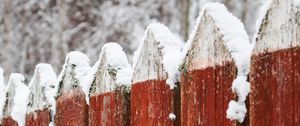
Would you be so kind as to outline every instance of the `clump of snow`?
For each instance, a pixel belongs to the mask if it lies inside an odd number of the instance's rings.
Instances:
[[[56,111],[55,110],[55,89],[55,84],[57,84],[57,77],[55,72],[50,64],[41,63],[36,66],[34,74],[32,79],[29,84],[30,93],[29,96],[29,103],[27,109],[27,113],[36,111],[37,110],[42,110],[45,108],[49,107],[52,112]]]
[[[175,84],[178,80],[177,76],[179,75],[178,66],[179,68],[181,58],[180,57],[181,53],[181,49],[183,45],[183,43],[178,36],[177,36],[170,31],[165,25],[158,23],[151,23],[147,28],[144,35],[143,40],[138,49],[135,53],[134,56],[133,66],[136,67],[136,65],[141,55],[140,55],[143,48],[148,48],[143,46],[145,41],[146,43],[145,39],[147,39],[147,34],[148,36],[150,31],[153,35],[154,39],[158,44],[158,48],[161,49],[162,55],[162,62],[164,69],[168,76],[166,82],[170,87],[172,89],[176,86]]]
[[[58,77],[58,82],[59,84],[56,90],[58,96],[60,94],[61,90],[69,90],[78,87],[82,88],[82,90],[86,89],[85,84],[80,84],[80,82],[79,80],[83,78],[83,77],[87,75],[91,68],[89,64],[89,58],[84,54],[80,52],[75,51],[72,51],[66,56],[66,60],[62,70],[59,76]]]
[[[5,86],[4,81],[3,70],[0,66],[0,123],[1,125],[3,114],[3,112],[2,112],[5,99]]]
[[[103,93],[115,90],[118,87],[123,86],[130,87],[131,85],[132,70],[130,65],[127,59],[127,57],[123,49],[119,44],[115,43],[108,43],[103,46],[101,53],[99,57],[99,64],[97,68],[92,68],[96,70],[97,75],[93,74],[98,77],[96,77],[96,84],[92,85],[94,86],[95,92],[93,93]],[[95,73],[95,70],[94,71],[93,73]]]
[[[26,113],[26,106],[27,108],[29,90],[27,86],[24,84],[24,80],[25,80],[23,75],[16,73],[12,73],[10,76],[10,78],[8,84],[6,88],[6,93],[10,93],[13,95],[8,97],[11,97],[5,100],[14,100],[12,101],[7,101],[8,104],[6,105],[8,110],[6,110],[8,115],[4,115],[6,116],[10,116],[19,124],[17,125],[23,126],[25,125]],[[11,114],[10,112],[9,108],[10,110],[11,108]]]
[[[176,115],[172,113],[171,114],[170,112],[169,117],[171,120],[175,120],[176,119]]]
[[[235,119],[239,121],[239,122],[243,122],[245,115],[246,111],[247,113],[246,105],[243,103],[238,102],[234,101],[230,101],[229,106],[229,108],[227,110],[227,118],[231,119]]]
[[[235,62],[235,64],[238,70],[238,74],[236,78],[233,82],[232,87],[233,91],[237,93],[239,97],[238,104],[239,102],[240,107],[245,107],[245,103],[246,98],[250,91],[250,86],[248,81],[247,83],[247,76],[250,70],[250,58],[252,50],[252,47],[249,42],[249,38],[247,34],[241,21],[227,11],[226,7],[222,4],[216,3],[208,3],[200,13],[197,19],[197,23],[192,32],[186,46],[183,51],[182,59],[185,58],[188,51],[191,47],[193,40],[195,37],[202,19],[208,15],[212,17],[214,22],[216,26],[220,31],[223,36],[222,38],[224,41],[225,46],[230,53]],[[227,116],[227,117],[231,119],[238,120],[242,123],[244,116]],[[230,105],[226,114],[229,115],[232,111],[236,112],[240,110],[233,108],[232,109]],[[239,114],[244,114],[245,116],[246,111],[243,111]]]

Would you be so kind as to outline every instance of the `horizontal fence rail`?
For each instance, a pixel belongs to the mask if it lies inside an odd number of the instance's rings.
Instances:
[[[121,46],[116,43],[108,43],[104,45],[96,63],[91,67],[87,56],[81,52],[73,51],[68,54],[60,74],[57,76],[50,64],[41,63],[37,65],[32,78],[28,86],[24,81],[24,77],[18,73],[12,73],[6,85],[4,84],[3,69],[0,67],[0,126],[116,126],[181,126],[246,126],[250,125],[257,126],[300,126],[300,4],[295,0],[269,0],[263,9],[261,17],[258,22],[255,40],[251,43],[242,23],[228,11],[224,5],[216,3],[207,4],[200,13],[193,30],[188,41],[185,43],[161,23],[152,23],[146,29],[140,45],[136,52],[131,66]]]

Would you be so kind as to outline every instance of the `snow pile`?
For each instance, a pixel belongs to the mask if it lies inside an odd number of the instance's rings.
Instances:
[[[23,126],[25,125],[26,113],[26,106],[27,108],[29,90],[27,86],[24,83],[24,76],[20,74],[16,73],[12,73],[10,76],[10,78],[8,84],[6,88],[6,94],[10,94],[8,99],[6,99],[7,101],[5,102],[7,107],[5,111],[8,111],[6,116],[10,116],[19,124],[17,125]],[[9,101],[12,100],[14,101]]]
[[[58,77],[58,81],[59,85],[56,90],[57,94],[57,97],[61,92],[63,90],[69,90],[78,87],[82,88],[82,90],[86,89],[88,87],[84,87],[87,85],[82,84],[81,85],[79,80],[83,78],[83,77],[87,75],[91,68],[89,64],[89,60],[87,56],[81,52],[73,51],[66,56],[66,60],[64,65],[62,71]]]
[[[149,47],[144,47],[144,42],[146,42],[147,37],[149,33],[153,34],[154,38],[154,39],[158,44],[158,48],[161,50],[162,54],[162,62],[164,69],[166,72],[168,77],[166,81],[166,82],[170,87],[172,90],[175,86],[175,83],[179,81],[177,77],[179,74],[178,68],[181,62],[180,63],[181,58],[180,57],[181,53],[181,49],[183,45],[183,43],[179,38],[179,37],[172,33],[165,25],[158,23],[151,23],[147,28],[144,35],[143,40],[138,49],[135,53],[133,66],[136,67],[138,61],[141,56],[142,49],[144,48],[148,48]]]
[[[5,99],[5,87],[3,74],[3,70],[0,66],[0,123],[1,125],[3,114],[3,112],[2,112]]]
[[[115,43],[108,43],[103,46],[101,54],[100,54],[98,70],[96,83],[93,88],[96,88],[95,93],[103,93],[115,90],[118,87],[123,86],[130,87],[131,83],[132,71],[131,67],[127,59],[127,57],[123,50],[123,49],[119,44]]]
[[[200,13],[197,19],[197,23],[189,39],[183,52],[182,59],[185,57],[191,47],[192,42],[195,37],[200,24],[202,19],[208,15],[212,17],[214,22],[216,26],[220,31],[223,36],[224,43],[228,51],[229,51],[235,62],[235,64],[238,70],[238,74],[232,85],[232,90],[239,96],[238,101],[231,101],[231,103],[235,102],[238,106],[234,107],[230,106],[227,111],[227,118],[234,120],[238,120],[239,122],[243,122],[246,111],[240,111],[243,109],[236,109],[239,108],[245,108],[242,110],[246,110],[245,102],[246,98],[250,91],[250,85],[247,81],[247,76],[249,72],[250,68],[250,59],[252,47],[249,43],[249,38],[247,34],[241,21],[228,12],[225,6],[221,4],[217,3],[208,3]]]
[[[51,65],[49,64],[41,63],[36,66],[34,74],[32,79],[29,84],[30,93],[29,96],[29,104],[27,108],[27,113],[32,112],[33,112],[36,110],[42,110],[45,108],[50,107],[51,111],[55,112],[55,97],[54,99],[55,94],[55,90],[54,90],[57,78],[57,77]]]

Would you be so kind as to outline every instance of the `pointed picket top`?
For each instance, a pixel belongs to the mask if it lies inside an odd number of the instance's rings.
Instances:
[[[91,86],[91,95],[96,95],[100,93],[104,93],[116,90],[117,88],[122,86],[129,87],[130,87],[131,81],[132,70],[130,65],[127,59],[127,57],[125,53],[120,45],[116,43],[108,43],[103,46],[101,54],[100,53],[99,63],[96,74],[95,75],[96,77],[94,82]]]
[[[248,56],[251,52],[251,50],[249,42],[249,38],[247,34],[241,21],[231,14],[223,4],[215,3],[211,3],[206,5],[199,15],[197,19],[195,27],[187,43],[183,53],[186,58],[184,61],[189,69],[187,70],[203,69],[208,67],[217,65],[221,65],[225,62],[231,62],[235,60],[237,67],[245,67],[246,63]],[[188,55],[192,53],[194,55]]]
[[[55,72],[50,64],[41,63],[36,66],[34,74],[29,84],[30,93],[29,94],[29,102],[27,106],[27,113],[33,112],[37,110],[42,110],[46,108],[51,107],[53,111],[53,109],[55,104],[54,93],[54,86],[57,82],[56,81],[57,77]]]
[[[89,58],[84,54],[80,52],[74,51],[72,52],[70,52],[66,57],[65,63],[61,72],[59,76],[58,77],[58,84],[59,82],[57,89],[57,97],[63,91],[68,91],[74,89],[78,87],[83,89],[83,85],[84,87],[85,85],[80,84],[80,79],[87,75],[89,70],[91,69],[90,65],[89,64]]]
[[[166,27],[165,25],[157,23],[151,23],[147,28],[139,48],[135,54],[133,66],[134,68],[133,79],[133,83],[146,81],[147,80],[160,80],[167,79],[167,84],[169,84],[171,88],[174,88],[175,84],[173,84],[177,81],[176,74],[178,74],[178,67],[180,62],[180,58],[181,50],[183,44],[181,40]]]
[[[20,125],[25,125],[26,108],[28,95],[29,91],[28,87],[24,84],[24,80],[25,80],[23,75],[16,73],[12,73],[10,76],[9,81],[6,87],[5,92],[6,97],[4,106],[3,111],[3,117],[10,117],[10,116]]]
[[[300,46],[300,41],[296,41],[296,22],[294,17],[295,15],[294,9],[296,2],[297,4],[296,0],[268,0],[264,5],[262,8],[261,14],[256,26],[257,32],[256,36],[254,37],[254,41],[256,44],[253,50],[253,54],[262,53],[267,51],[270,52],[275,51],[280,49],[284,49],[297,46]]]

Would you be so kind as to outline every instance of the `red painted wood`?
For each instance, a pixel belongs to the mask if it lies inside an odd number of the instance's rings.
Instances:
[[[235,125],[235,121],[231,121],[226,118],[226,109],[227,111],[229,101],[235,98],[234,94],[233,94],[231,89],[232,83],[236,76],[236,68],[234,63],[227,63],[222,66],[209,67],[201,70],[195,70],[187,72],[181,74],[181,125],[184,126],[230,126]]]
[[[173,121],[169,118],[169,114],[173,112],[174,111],[173,106],[173,90],[170,90],[170,87],[166,84],[165,80],[150,80],[143,82],[139,82],[132,85],[131,94],[131,126],[171,126],[173,125]]]
[[[300,48],[299,47],[295,48],[279,50],[274,52],[269,52],[258,54],[253,55],[251,58],[251,68],[250,78],[251,85],[250,102],[250,121],[251,125],[256,126],[264,126],[268,125],[277,126],[299,126],[300,124],[300,63]]]
[[[87,126],[88,124],[88,105],[86,104],[85,95],[83,91],[81,89],[77,88],[69,91],[62,91],[61,95],[57,97],[56,102],[56,106],[55,125],[58,126]]]
[[[10,117],[4,117],[2,120],[2,125],[5,126],[18,126],[18,124],[14,119],[13,121],[12,117],[8,116]]]
[[[51,121],[51,117],[50,112],[48,109],[43,109],[45,110],[38,110],[34,112],[32,112],[26,115],[26,126],[48,126]]]
[[[89,126],[129,126],[130,124],[130,102],[128,98],[130,97],[130,94],[126,91],[122,89],[114,91],[105,93],[90,97],[89,119]]]

